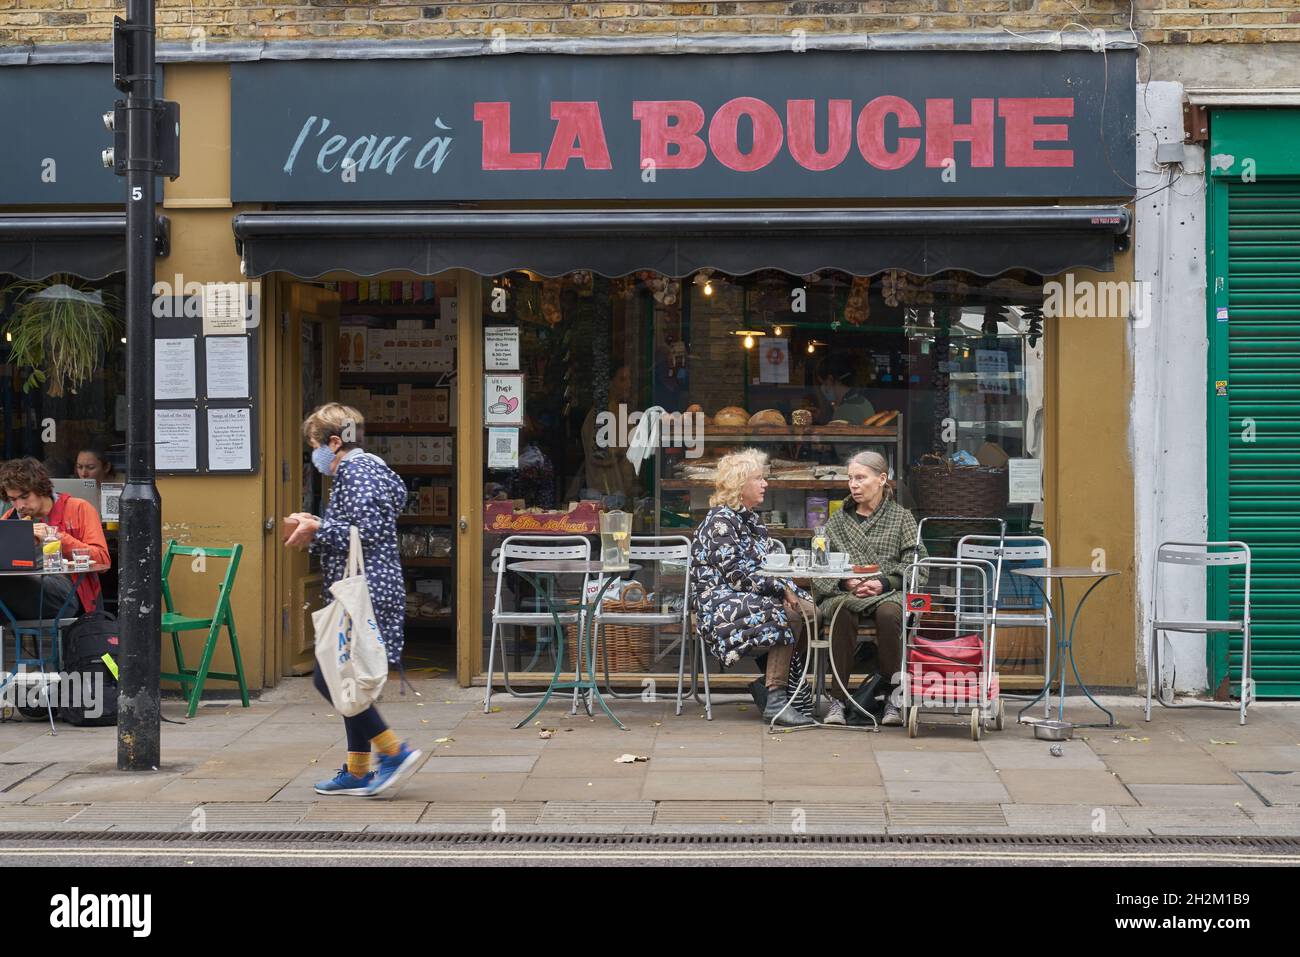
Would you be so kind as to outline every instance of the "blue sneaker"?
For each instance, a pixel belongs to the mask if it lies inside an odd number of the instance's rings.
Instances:
[[[396,784],[401,779],[413,771],[422,754],[420,750],[411,748],[403,741],[399,752],[394,755],[380,755],[378,769],[372,773],[373,779],[364,793],[365,796],[376,796]]]
[[[316,793],[326,795],[346,795],[365,796],[376,776],[376,772],[372,771],[361,777],[352,775],[345,764],[337,773],[333,779],[319,782],[313,787]]]

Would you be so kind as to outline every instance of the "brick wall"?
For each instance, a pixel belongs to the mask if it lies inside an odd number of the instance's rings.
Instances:
[[[159,0],[158,17],[161,39],[266,39],[491,37],[496,29],[508,36],[715,34],[774,34],[800,29],[813,33],[880,33],[904,31],[1017,31],[1076,29],[1069,24],[1114,30],[1128,29],[1131,5],[1125,0],[829,0],[702,2],[452,2],[416,4],[386,1],[371,3],[331,0],[266,5],[230,0]],[[1136,0],[1132,23],[1147,44],[1300,42],[1300,7],[1295,0]],[[124,0],[0,0],[0,44],[106,41],[113,16],[124,11]]]

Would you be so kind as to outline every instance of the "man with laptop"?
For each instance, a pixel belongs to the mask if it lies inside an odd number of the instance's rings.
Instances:
[[[41,546],[45,539],[47,526],[53,529],[60,542],[62,555],[70,560],[74,549],[88,549],[92,564],[107,564],[111,561],[97,510],[88,501],[55,491],[49,473],[38,460],[28,457],[0,463],[0,492],[13,506],[0,517],[0,570],[14,570],[29,567],[37,571],[41,566]],[[15,618],[21,620],[53,616],[70,596],[74,586],[67,575],[0,576],[0,599]],[[80,577],[76,592],[82,608],[88,612],[96,608],[101,589],[98,574],[87,574]],[[26,536],[15,530],[22,526]]]

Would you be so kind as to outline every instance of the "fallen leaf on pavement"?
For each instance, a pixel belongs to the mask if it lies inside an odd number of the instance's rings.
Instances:
[[[615,763],[628,763],[649,762],[649,756],[643,756],[626,753],[615,759]]]
[[[1209,742],[1213,745],[1237,745],[1238,742],[1234,740],[1219,740],[1211,738]]]
[[[550,730],[542,730],[538,732],[539,738],[546,739],[550,739],[553,735],[554,732]]]
[[[435,743],[446,743],[454,741],[454,738],[450,737],[444,737],[436,739]]]

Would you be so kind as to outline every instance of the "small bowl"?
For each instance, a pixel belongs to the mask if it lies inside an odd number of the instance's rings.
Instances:
[[[791,555],[783,554],[768,555],[764,557],[763,565],[766,569],[778,571],[787,570],[791,567],[792,561]]]
[[[877,574],[880,570],[879,565],[873,564],[866,565],[853,565],[852,570],[858,574]]]
[[[1034,733],[1035,737],[1040,740],[1057,741],[1063,741],[1071,739],[1074,727],[1072,723],[1065,721],[1051,720],[1033,721]]]

